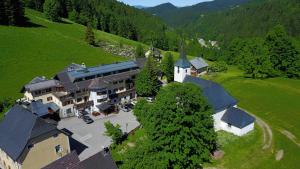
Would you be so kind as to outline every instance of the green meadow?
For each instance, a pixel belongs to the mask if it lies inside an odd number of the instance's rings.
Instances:
[[[261,128],[256,125],[256,130],[243,138],[237,138],[228,134],[222,134],[221,137],[231,138],[229,140],[230,144],[224,144],[223,150],[225,151],[224,158],[218,161],[213,161],[213,166],[217,166],[221,168],[244,169],[274,169],[293,169],[300,168],[297,166],[300,155],[300,84],[300,80],[281,78],[276,78],[260,80],[256,79],[244,78],[242,72],[235,67],[230,67],[227,73],[219,73],[214,75],[206,76],[206,78],[213,80],[221,84],[239,101],[238,105],[243,108],[259,117],[267,123],[271,127],[273,134],[272,146],[268,149],[262,149],[263,132]],[[284,151],[282,159],[277,161],[275,158],[279,149]],[[286,131],[290,134],[283,134],[282,131]]]

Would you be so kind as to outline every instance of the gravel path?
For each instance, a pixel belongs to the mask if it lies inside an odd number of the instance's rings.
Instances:
[[[273,139],[273,133],[271,128],[267,123],[257,116],[239,107],[241,109],[250,114],[254,117],[255,117],[256,121],[256,122],[263,130],[263,145],[262,149],[267,149],[271,148]]]

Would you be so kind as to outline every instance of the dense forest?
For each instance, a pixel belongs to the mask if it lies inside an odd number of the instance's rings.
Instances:
[[[228,10],[226,11],[210,13],[203,16],[199,18],[197,22],[191,23],[184,29],[194,36],[195,32],[197,32],[198,36],[210,39],[215,39],[219,41],[227,42],[237,37],[243,38],[244,37],[251,37],[258,36],[263,37],[273,27],[278,24],[280,24],[284,26],[289,35],[296,37],[300,37],[300,0],[253,0],[251,3],[243,5],[237,8]]]
[[[252,0],[213,0],[215,1],[211,1],[199,3],[191,6],[183,7],[177,7],[170,3],[167,3],[159,5],[154,7],[148,8],[144,8],[143,10],[149,13],[157,16],[161,18],[166,23],[171,26],[179,27],[184,26],[187,24],[195,22],[200,16],[209,12],[216,12],[224,10],[233,8],[239,5],[247,3]]]

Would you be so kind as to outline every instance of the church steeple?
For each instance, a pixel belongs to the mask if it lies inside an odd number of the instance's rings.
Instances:
[[[174,68],[174,81],[182,83],[183,82],[185,77],[187,76],[185,75],[191,75],[191,69],[190,71],[191,64],[188,60],[186,56],[186,55],[183,45],[181,45],[180,48],[180,56],[179,60],[175,63]]]

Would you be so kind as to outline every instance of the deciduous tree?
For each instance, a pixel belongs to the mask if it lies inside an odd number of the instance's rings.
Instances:
[[[93,30],[93,29],[90,23],[88,23],[86,29],[85,39],[87,43],[91,45],[95,45],[95,36]]]
[[[123,137],[123,133],[121,129],[120,130],[120,126],[119,124],[115,125],[114,125],[109,121],[108,121],[104,123],[106,130],[105,134],[108,136],[110,136],[115,144],[120,144],[122,141]]]

